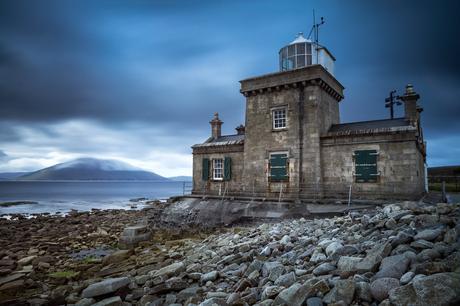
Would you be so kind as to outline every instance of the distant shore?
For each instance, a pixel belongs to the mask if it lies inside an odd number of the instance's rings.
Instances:
[[[31,201],[25,200],[23,201],[8,201],[0,202],[0,207],[7,207],[20,205],[33,204],[37,204],[39,203],[35,201]]]

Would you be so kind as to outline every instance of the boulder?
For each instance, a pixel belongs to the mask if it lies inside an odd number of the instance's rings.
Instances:
[[[372,302],[372,297],[370,285],[368,282],[364,282],[360,281],[355,283],[356,291],[355,295],[359,300],[367,302]]]
[[[345,256],[341,256],[337,264],[337,267],[340,272],[356,272],[358,269],[358,264],[361,262],[362,258],[356,257]]]
[[[380,263],[381,262],[383,258],[387,257],[390,253],[392,248],[390,243],[389,242],[385,242],[385,243],[378,244],[375,246],[370,250],[368,252],[365,258],[357,264],[357,268],[358,272],[365,272],[374,271]]]
[[[405,285],[407,284],[414,278],[415,274],[414,272],[410,271],[401,276],[400,281],[401,285]]]
[[[420,239],[428,241],[432,241],[436,239],[437,237],[441,235],[442,231],[442,229],[441,228],[437,228],[435,229],[426,229],[419,232],[415,235],[414,240],[418,240]]]
[[[294,283],[288,288],[287,288],[280,292],[273,302],[273,306],[279,305],[294,306],[301,306],[305,300],[305,296],[301,294],[301,290],[302,286],[300,283]]]
[[[274,284],[278,286],[288,287],[295,283],[296,281],[296,277],[294,272],[290,272],[281,276],[276,280]]]
[[[275,297],[285,288],[280,286],[267,286],[263,291],[261,296],[261,300],[264,300],[269,299]]]
[[[401,287],[393,289],[389,293],[389,298],[392,304],[396,306],[411,305],[447,305],[457,305],[460,301],[460,273],[440,273],[416,279],[414,278],[413,282]]]
[[[411,261],[404,255],[393,255],[395,256],[390,256],[383,259],[381,263],[379,271],[376,273],[375,278],[395,278],[399,279],[406,272],[409,265]]]
[[[92,304],[92,306],[120,306],[124,304],[119,296],[113,296],[115,297],[110,297],[102,300],[96,303]]]
[[[133,254],[133,251],[131,250],[118,250],[113,253],[103,258],[102,263],[103,265],[107,265],[115,263],[118,263],[128,258]]]
[[[323,275],[328,274],[333,271],[336,270],[336,266],[330,263],[326,262],[321,264],[314,269],[313,272],[314,275]]]
[[[217,271],[212,271],[205,274],[201,275],[201,281],[202,283],[206,283],[208,281],[214,281],[218,278],[219,274],[219,272]]]
[[[162,268],[156,271],[151,271],[149,274],[153,277],[157,277],[168,276],[168,277],[177,275],[181,272],[185,271],[185,266],[183,262],[177,262]]]
[[[129,285],[130,281],[128,277],[120,277],[118,278],[112,278],[106,279],[100,282],[96,283],[90,285],[82,291],[82,298],[89,298],[102,295],[113,292],[123,287]]]
[[[388,296],[389,291],[400,286],[399,279],[394,278],[384,277],[385,278],[380,278],[372,282],[370,286],[371,292],[373,298],[379,301],[382,301],[389,297]]]
[[[352,279],[349,279],[345,280],[338,280],[332,290],[327,293],[323,300],[326,304],[337,303],[335,302],[343,301],[347,304],[351,304],[353,300],[355,289],[355,284],[353,280]]]

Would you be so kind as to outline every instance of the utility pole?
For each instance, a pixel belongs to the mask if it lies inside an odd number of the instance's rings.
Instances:
[[[397,100],[400,100],[400,96],[398,94],[396,97],[396,90],[392,90],[389,95],[390,96],[385,99],[385,106],[386,108],[390,108],[390,113],[391,119],[394,119],[394,105],[400,105],[403,103]]]

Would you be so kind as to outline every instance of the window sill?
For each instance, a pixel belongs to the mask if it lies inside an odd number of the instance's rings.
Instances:
[[[272,132],[281,132],[289,130],[287,129],[289,128],[275,128],[277,129],[273,128],[272,127]]]

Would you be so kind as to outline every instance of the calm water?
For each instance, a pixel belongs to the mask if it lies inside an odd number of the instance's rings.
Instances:
[[[183,182],[158,182],[136,181],[100,181],[90,182],[86,181],[58,182],[38,182],[0,181],[0,202],[11,201],[21,201],[26,200],[39,202],[36,204],[29,204],[6,207],[0,207],[0,214],[22,213],[27,214],[48,212],[53,213],[60,212],[64,213],[74,209],[81,211],[91,210],[92,208],[105,209],[131,209],[129,200],[135,198],[162,199],[177,195],[182,195],[183,191]]]

